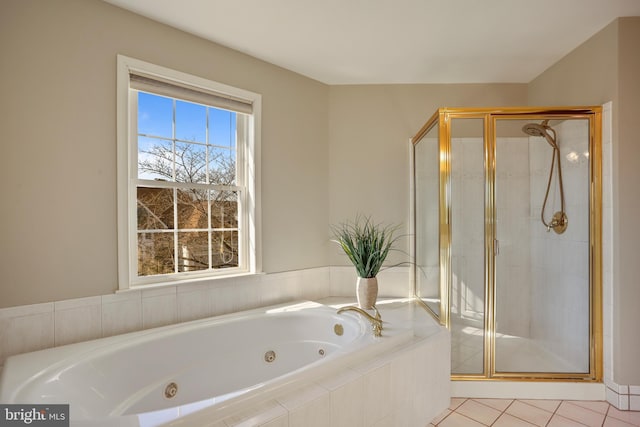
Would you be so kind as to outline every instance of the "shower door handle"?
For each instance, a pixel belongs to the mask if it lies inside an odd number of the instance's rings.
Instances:
[[[499,241],[498,239],[494,239],[493,244],[493,250],[494,256],[500,255],[499,254]]]

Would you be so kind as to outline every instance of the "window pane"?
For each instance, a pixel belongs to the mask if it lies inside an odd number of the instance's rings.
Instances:
[[[206,182],[206,145],[177,142],[176,145],[175,163],[176,182],[202,183]]]
[[[173,233],[143,233],[138,233],[138,276],[144,276],[174,273],[175,269],[174,258],[173,254],[174,250],[174,240]]]
[[[206,142],[206,134],[207,118],[206,113],[207,107],[201,105],[183,101],[176,100],[176,138],[179,139],[189,141],[196,141],[204,143]]]
[[[210,144],[221,146],[234,148],[236,144],[235,138],[236,122],[236,113],[224,110],[214,108],[210,108],[209,115],[210,139]]]
[[[220,185],[235,185],[236,181],[236,165],[235,150],[231,149],[211,148],[209,155],[209,165],[210,183]]]
[[[211,197],[211,228],[238,228],[238,193],[230,191],[213,191]]]
[[[153,138],[138,136],[138,178],[152,180],[173,180],[173,150],[171,141]]]
[[[178,272],[194,271],[207,269],[209,264],[208,259],[208,232],[182,232],[178,234]]]
[[[238,267],[238,231],[217,231],[212,233],[212,268],[219,268]]]
[[[173,106],[173,100],[169,98],[164,97],[143,92],[138,92],[138,134],[151,135],[168,138],[172,138]]]
[[[137,187],[137,224],[138,230],[162,230],[173,229],[174,225],[173,194],[173,190],[169,189],[142,187]]]
[[[206,190],[190,189],[185,190],[179,189],[177,192],[178,204],[177,208],[178,212],[178,229],[208,229],[207,217],[208,213],[208,207],[207,194]]]
[[[132,100],[137,100],[134,111],[127,110],[126,116],[134,126],[128,140],[128,192],[136,191],[136,204],[131,206],[133,199],[127,195],[128,221],[134,228],[127,237],[137,241],[137,254],[129,253],[129,265],[138,263],[138,279],[131,280],[133,285],[154,283],[154,276],[170,276],[157,278],[157,282],[172,280],[172,276],[189,276],[194,272],[205,276],[217,268],[239,268],[239,260],[252,259],[245,252],[245,242],[239,243],[239,237],[248,238],[241,225],[254,217],[240,204],[245,198],[245,180],[238,177],[238,171],[251,173],[253,163],[246,163],[244,155],[253,134],[248,127],[252,119],[244,120],[246,115],[200,103],[197,99],[186,100],[176,92],[166,91],[166,86],[143,85],[139,80],[127,90]],[[191,84],[198,83],[187,76],[183,82]],[[171,83],[173,79],[166,76],[158,81]],[[246,93],[231,95],[244,97]],[[239,255],[239,245],[244,252]],[[236,129],[239,123],[243,129]]]

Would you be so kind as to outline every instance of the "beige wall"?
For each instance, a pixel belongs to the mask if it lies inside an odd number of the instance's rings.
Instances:
[[[96,0],[8,0],[0,3],[0,76],[0,104],[3,129],[3,155],[0,159],[0,175],[6,183],[0,219],[0,266],[3,276],[0,282],[0,308],[111,293],[117,288],[115,92],[116,57],[119,53],[263,94],[262,163],[262,215],[263,267],[268,273],[329,264],[327,225],[343,220],[356,212],[375,212],[379,220],[408,224],[408,140],[438,106],[473,106],[525,104],[525,85],[433,85],[330,87],[312,80]],[[354,172],[353,158],[363,159],[363,172]],[[339,264],[345,259],[334,253]],[[333,122],[328,126],[330,108]]]
[[[439,107],[482,107],[526,105],[527,84],[426,84],[421,85],[380,85],[334,86],[330,88],[329,160],[331,171],[329,178],[330,210],[330,220],[335,223],[354,218],[356,214],[370,215],[376,221],[403,225],[399,234],[408,234],[409,210],[409,141]],[[343,264],[347,261],[337,248],[333,248],[330,259],[332,265]],[[390,262],[392,264],[406,259],[397,252]],[[408,253],[408,238],[400,242],[400,249]]]
[[[617,33],[618,25],[616,21],[602,30],[529,83],[529,105],[600,105],[608,101],[617,101]]]
[[[640,57],[637,52],[640,41],[640,18],[635,17],[616,20],[531,82],[529,86],[529,101],[531,105],[567,105],[602,104],[608,101],[613,101],[613,232],[614,285],[613,294],[614,319],[613,326],[614,381],[619,384],[640,384],[640,342],[637,331],[640,320],[638,305],[640,301],[640,266],[637,259],[640,252],[640,228],[637,221],[640,204],[637,188],[640,178],[640,120],[640,81]]]
[[[96,0],[3,0],[0,4],[0,115],[2,147],[0,178],[4,183],[0,219],[0,307],[26,304],[113,293],[117,286],[116,219],[116,54],[122,54],[263,94],[262,162],[263,268],[268,272],[327,265],[328,179],[328,86]]]
[[[623,18],[619,20],[619,90],[618,152],[614,168],[618,174],[617,186],[618,190],[617,210],[618,214],[617,235],[619,242],[617,256],[619,280],[614,297],[614,305],[619,315],[615,317],[618,323],[614,325],[614,336],[616,347],[614,365],[616,369],[616,378],[620,384],[640,384],[640,335],[637,330],[640,323],[640,266],[638,262],[640,251],[640,225],[638,221],[640,210],[640,194],[637,187],[640,181],[640,16],[633,18]]]

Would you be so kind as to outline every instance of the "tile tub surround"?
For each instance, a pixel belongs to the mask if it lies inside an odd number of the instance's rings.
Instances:
[[[301,299],[315,300],[332,295],[348,297],[355,295],[356,274],[352,265],[314,268],[279,273],[261,274],[198,281],[176,285],[124,291],[113,294],[0,309],[0,368],[8,356],[37,350],[151,328]],[[409,267],[396,267],[380,272],[380,297],[410,297]]]
[[[0,368],[6,358],[12,355],[171,324],[193,320],[301,299],[315,300],[329,296],[330,267],[322,267],[281,273],[252,275],[202,281],[185,284],[119,292],[114,294],[0,309]]]
[[[443,334],[436,339],[418,340],[408,346],[365,364],[349,368],[341,373],[265,403],[257,411],[255,408],[229,416],[216,426],[240,426],[333,427],[426,426],[438,407],[447,406],[447,392],[448,373],[444,366],[448,361],[437,355],[439,347],[445,343],[447,335]],[[416,366],[417,361],[431,360],[429,364],[421,363]]]
[[[265,402],[230,414],[224,414],[221,421],[211,423],[212,418],[208,416],[201,418],[195,417],[187,422],[193,421],[195,425],[209,425],[215,427],[246,426],[294,427],[415,426],[425,426],[449,405],[450,333],[438,326],[421,307],[407,299],[380,300],[378,306],[384,320],[398,326],[412,328],[414,332],[414,340],[387,353],[346,368],[337,373],[280,396],[270,396]],[[331,297],[317,301],[335,308],[354,303],[353,298]]]

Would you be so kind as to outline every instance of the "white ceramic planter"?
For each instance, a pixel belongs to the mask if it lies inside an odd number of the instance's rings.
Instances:
[[[358,277],[357,282],[357,299],[359,308],[363,309],[368,310],[372,309],[375,305],[377,297],[378,291],[378,283],[376,277],[370,278],[364,278]]]

